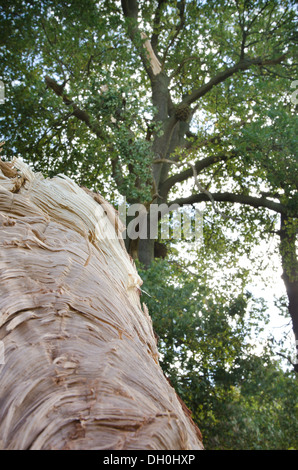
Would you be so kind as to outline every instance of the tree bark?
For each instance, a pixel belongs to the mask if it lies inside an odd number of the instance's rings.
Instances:
[[[201,436],[188,411],[164,376],[158,361],[158,351],[150,317],[145,305],[140,303],[140,287],[142,282],[119,236],[123,229],[112,207],[99,196],[83,190],[66,177],[46,179],[34,174],[21,161],[16,160],[17,175],[8,164],[6,175],[0,170],[0,341],[4,348],[4,359],[0,365],[0,448],[21,450],[26,449],[166,449],[203,449]]]
[[[291,317],[296,343],[298,346],[298,263],[296,253],[296,233],[292,231],[288,225],[291,223],[289,218],[284,214],[281,214],[280,243],[280,251],[282,262],[283,273],[282,277],[286,288],[288,299],[288,309]],[[298,350],[296,356],[295,370],[298,372]]]
[[[141,263],[147,268],[151,266],[153,259],[154,261],[154,251],[155,241],[156,240],[148,238],[150,239],[143,239],[139,240],[138,254],[138,258]]]

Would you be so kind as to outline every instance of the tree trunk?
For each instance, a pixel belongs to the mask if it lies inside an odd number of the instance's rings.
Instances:
[[[143,239],[139,240],[139,244],[138,257],[140,262],[147,268],[150,266],[154,258],[154,252],[155,240],[153,239]]]
[[[7,163],[0,172],[0,267],[0,341],[4,348],[3,362],[0,366],[0,448],[5,449],[191,449],[202,449],[201,436],[189,413],[163,374],[158,361],[158,351],[150,317],[145,306],[140,304],[140,279],[119,235],[122,229],[115,212],[99,195],[92,196],[67,178],[44,179],[39,175],[35,175],[18,159],[15,163],[18,173]]]
[[[296,253],[296,234],[291,227],[291,219],[282,214],[281,217],[280,242],[280,250],[282,262],[283,273],[282,277],[286,288],[288,299],[288,308],[292,321],[293,329],[297,347],[298,345],[298,263]],[[295,370],[298,372],[298,350],[296,356]]]

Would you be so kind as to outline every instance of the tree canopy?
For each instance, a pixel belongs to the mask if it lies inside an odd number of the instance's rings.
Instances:
[[[57,0],[27,1],[16,0],[0,5],[1,68],[0,76],[5,88],[5,103],[0,106],[0,127],[7,159],[19,154],[37,170],[48,176],[64,173],[82,185],[99,192],[115,204],[124,195],[128,206],[137,203],[144,204],[150,217],[150,207],[166,204],[201,209],[204,221],[202,246],[190,249],[192,279],[188,278],[188,269],[183,262],[178,281],[169,265],[177,262],[177,245],[175,239],[160,240],[162,257],[167,256],[167,262],[153,260],[159,255],[157,240],[149,238],[126,239],[127,249],[140,264],[148,294],[160,300],[155,290],[167,278],[166,294],[161,307],[163,321],[157,316],[159,301],[151,306],[157,329],[162,336],[165,358],[164,367],[178,386],[182,387],[184,398],[188,393],[169,366],[181,360],[189,362],[184,371],[190,376],[198,357],[213,361],[208,352],[188,356],[192,344],[202,340],[200,334],[186,341],[180,333],[191,327],[188,322],[194,322],[194,332],[203,327],[206,335],[221,338],[216,348],[228,337],[230,366],[221,359],[222,370],[213,369],[214,374],[225,374],[237,356],[241,357],[246,325],[243,315],[231,317],[231,311],[245,312],[249,301],[245,288],[249,273],[237,265],[240,256],[244,255],[258,263],[253,250],[260,240],[277,242],[287,296],[287,306],[295,334],[298,340],[298,266],[296,249],[298,204],[297,187],[297,107],[294,83],[297,76],[297,20],[295,2],[288,0],[167,0],[77,1],[62,2]],[[225,289],[225,270],[227,266],[235,268],[241,283],[235,291],[228,285],[234,298],[223,300],[221,296]],[[198,309],[196,301],[196,283],[215,297],[207,309]],[[237,379],[232,378],[233,397],[243,411]],[[221,291],[217,292],[210,281],[221,266]],[[165,339],[170,333],[171,315],[179,317],[169,346]],[[180,358],[175,357],[173,346],[175,336]],[[275,373],[269,366],[267,374]],[[257,398],[251,409],[258,406]],[[231,318],[238,323],[232,327]],[[204,276],[200,266],[205,266]]]

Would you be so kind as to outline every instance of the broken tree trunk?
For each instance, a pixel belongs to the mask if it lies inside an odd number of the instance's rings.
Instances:
[[[0,342],[3,352],[0,367],[0,449],[156,449],[203,449],[201,437],[187,410],[163,374],[158,361],[158,352],[150,317],[139,297],[141,280],[118,235],[123,229],[113,208],[99,196],[84,190],[63,175],[47,180],[39,174],[34,174],[21,160],[15,160],[13,165],[1,162],[0,171]]]

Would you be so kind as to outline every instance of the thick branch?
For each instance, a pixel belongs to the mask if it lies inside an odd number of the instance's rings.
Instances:
[[[166,3],[166,0],[158,0],[158,5],[155,11],[155,15],[153,23],[153,33],[151,37],[151,45],[156,55],[157,53],[158,41],[160,32],[159,31],[160,22],[161,18],[163,4]]]
[[[135,0],[121,0],[121,3],[124,16],[127,19],[128,31],[129,36],[132,42],[137,49],[140,57],[142,61],[144,67],[151,81],[153,80],[155,76],[161,71],[160,64],[151,45],[150,41],[143,32],[139,29],[138,24],[138,2]]]
[[[103,141],[104,141],[112,154],[113,148],[112,140],[106,138],[108,137],[100,127],[97,122],[92,121],[88,113],[84,110],[78,107],[64,92],[64,85],[60,85],[53,79],[46,75],[45,81],[48,88],[52,89],[56,95],[61,97],[64,103],[72,108],[71,114],[81,121],[85,123],[90,130],[95,133],[96,136]],[[112,171],[112,175],[117,186],[120,187],[123,183],[123,177],[120,164],[117,157],[111,159]]]
[[[191,167],[181,172],[170,176],[167,180],[163,182],[162,189],[163,193],[167,194],[170,189],[177,183],[185,181],[193,176],[193,171]],[[222,155],[215,155],[204,158],[195,162],[194,167],[197,173],[199,173],[204,169],[220,161],[226,161],[232,158],[236,158],[236,154],[227,155],[226,154]],[[162,163],[162,160],[154,160],[154,164]],[[182,163],[182,167],[186,163]]]
[[[150,66],[151,68],[150,77],[152,72],[154,76],[159,74],[161,71],[161,65],[153,49],[150,41],[147,37],[145,33],[141,32],[141,37],[143,41],[144,39],[144,47],[147,51],[147,60],[149,60]]]
[[[138,4],[137,0],[121,0],[122,9],[125,17],[128,18],[132,18],[136,20],[137,20],[138,14]]]
[[[118,157],[116,157],[111,159],[111,163],[112,173],[113,178],[118,188],[118,189],[123,185],[124,181],[124,179],[120,162]]]
[[[87,125],[91,131],[95,133],[97,137],[104,141],[106,140],[106,135],[101,129],[98,123],[92,121],[88,113],[83,109],[82,109],[64,93],[64,86],[59,84],[53,79],[48,76],[45,76],[45,82],[48,88],[52,89],[56,95],[61,97],[65,105],[71,106],[72,110],[72,115]]]
[[[245,59],[241,60],[233,66],[219,73],[208,82],[202,86],[194,90],[186,97],[182,101],[183,104],[190,105],[198,99],[202,97],[214,87],[239,71],[248,69],[253,66],[258,66],[275,65],[281,63],[285,58],[287,54],[283,54],[283,55],[273,59],[264,60],[259,57],[251,59]]]
[[[192,153],[197,151],[203,147],[212,144],[220,142],[225,132],[220,132],[215,134],[208,138],[200,141],[198,137],[188,132],[185,134],[189,137],[193,137],[198,140],[194,142],[187,142],[183,145],[183,149],[178,158],[188,157]],[[229,155],[224,154],[222,155],[215,155],[199,160],[195,164],[195,169],[197,173],[210,166],[219,161],[224,162],[238,156],[233,150]],[[173,187],[176,183],[181,182],[186,180],[192,176],[191,168],[186,170],[185,170],[180,173],[173,175],[163,182],[163,188],[162,190],[163,194],[167,194],[171,187]],[[233,125],[233,129],[243,126],[246,122],[245,120],[242,120],[234,126]],[[154,163],[163,163],[160,159],[156,159]],[[177,161],[177,159],[173,158],[172,161]],[[179,166],[183,166],[183,162],[182,164]]]
[[[240,203],[238,204],[248,205],[252,207],[257,208],[263,207],[278,213],[282,214],[286,212],[286,207],[279,203],[269,200],[264,197],[256,197],[248,195],[240,194],[235,194],[226,192],[224,193],[210,193],[214,201],[221,202]],[[167,204],[173,204],[177,204],[180,206],[197,203],[205,201],[209,202],[210,198],[207,194],[203,193],[197,193],[185,198],[179,198]]]

